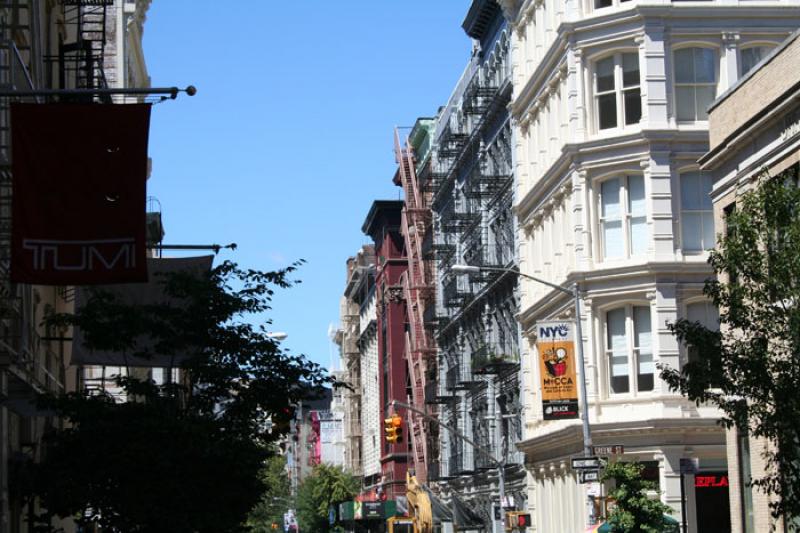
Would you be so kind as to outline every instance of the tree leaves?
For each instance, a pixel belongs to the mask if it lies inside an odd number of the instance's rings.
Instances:
[[[173,356],[182,378],[161,385],[130,373],[117,381],[132,401],[118,403],[106,396],[87,397],[81,393],[41,398],[41,404],[69,422],[68,427],[49,434],[43,462],[36,468],[33,492],[40,497],[47,514],[84,517],[116,532],[220,533],[239,530],[264,489],[259,474],[274,442],[289,430],[288,424],[278,423],[276,431],[268,431],[267,417],[285,418],[295,403],[315,398],[321,387],[334,382],[320,367],[303,356],[286,353],[267,333],[268,320],[263,318],[276,288],[287,288],[296,283],[289,277],[303,262],[275,272],[246,271],[227,261],[206,274],[172,273],[161,279],[170,303],[133,306],[117,300],[113,295],[98,290],[75,315],[51,315],[45,320],[52,325],[81,327],[89,347],[101,350],[135,350],[137,337],[147,335],[158,354]]]
[[[662,367],[661,376],[673,390],[677,390],[697,403],[708,402],[718,406],[723,414],[722,423],[770,442],[763,454],[767,467],[764,475],[752,481],[753,485],[774,496],[770,504],[773,516],[800,516],[800,495],[794,488],[800,478],[800,383],[800,236],[800,190],[795,186],[796,171],[791,171],[774,179],[764,174],[754,188],[738,197],[735,210],[727,216],[727,233],[719,237],[718,248],[710,252],[709,262],[719,278],[706,281],[704,292],[720,310],[720,333],[710,331],[700,325],[683,319],[669,326],[681,343],[703,355],[699,361],[684,365],[680,370]]]
[[[657,490],[657,485],[642,478],[643,465],[636,463],[612,462],[607,465],[603,472],[602,481],[613,480],[616,487],[609,492],[608,497],[616,502],[616,506],[610,515],[608,521],[613,533],[662,533],[665,528],[665,522],[664,515],[672,512],[672,508],[657,499],[652,499],[647,493]]]

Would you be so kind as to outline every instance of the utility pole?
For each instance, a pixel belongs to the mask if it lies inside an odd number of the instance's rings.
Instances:
[[[483,271],[492,272],[510,272],[557,290],[573,298],[575,320],[577,367],[577,376],[580,387],[581,404],[580,415],[582,426],[583,447],[584,457],[592,457],[592,442],[589,419],[588,400],[586,381],[585,360],[583,347],[582,328],[582,320],[580,308],[580,289],[577,282],[569,289],[512,268],[465,265],[453,265],[450,269],[453,273],[464,274],[477,274]],[[586,498],[587,526],[595,525],[594,511],[594,503],[592,497],[587,494]]]

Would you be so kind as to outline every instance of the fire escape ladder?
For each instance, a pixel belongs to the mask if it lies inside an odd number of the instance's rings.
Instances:
[[[62,89],[72,88],[95,89],[108,87],[104,69],[105,49],[107,38],[108,8],[113,6],[114,0],[62,0],[65,24],[71,29],[70,36],[74,41],[60,44],[58,56],[46,58],[51,62],[57,62],[59,84]]]
[[[421,411],[425,411],[426,356],[434,350],[424,323],[425,298],[429,297],[432,289],[428,282],[423,255],[423,241],[431,222],[431,211],[425,204],[425,200],[418,183],[412,149],[408,140],[401,146],[399,132],[395,130],[395,152],[398,165],[398,177],[405,194],[405,204],[402,215],[401,224],[407,248],[408,268],[402,279],[402,283],[407,306],[409,326],[406,336],[406,356],[411,384],[410,404]],[[423,481],[427,480],[428,450],[427,434],[428,425],[424,418],[414,413],[409,413],[408,418],[411,431],[412,449],[415,471],[419,479]]]
[[[408,412],[408,419],[411,432],[412,450],[416,475],[419,480],[425,482],[427,478],[427,444],[425,422],[424,418],[415,412]],[[424,361],[419,357],[414,357],[411,348],[411,338],[407,332],[406,337],[406,359],[408,363],[408,369],[411,380],[411,396],[408,402],[416,408],[421,410],[425,410],[424,393]]]

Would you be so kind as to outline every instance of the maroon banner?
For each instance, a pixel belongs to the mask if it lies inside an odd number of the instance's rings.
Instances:
[[[150,104],[11,104],[13,179],[11,281],[47,285],[83,285],[147,281],[145,229],[147,154],[150,114]]]

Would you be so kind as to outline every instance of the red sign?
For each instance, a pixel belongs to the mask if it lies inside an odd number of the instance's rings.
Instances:
[[[710,488],[729,487],[729,480],[727,475],[698,475],[695,476],[695,488]]]
[[[12,104],[12,235],[11,280],[17,282],[55,285],[81,285],[147,281],[145,253],[145,205],[150,104],[117,105],[105,104]]]

